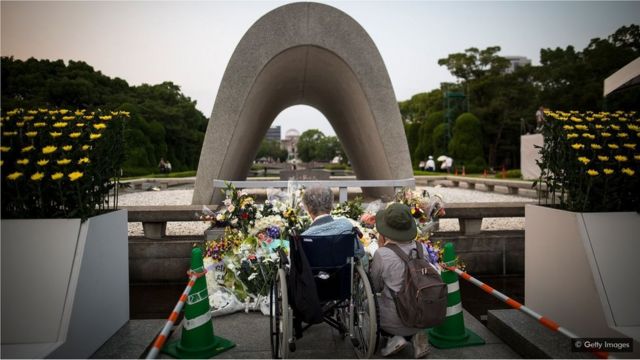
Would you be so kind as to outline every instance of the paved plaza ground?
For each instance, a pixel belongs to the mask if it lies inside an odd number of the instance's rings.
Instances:
[[[214,330],[216,335],[232,341],[236,344],[234,348],[215,357],[227,359],[238,358],[244,359],[257,358],[271,358],[269,332],[269,317],[256,313],[237,313],[229,315],[213,318]],[[164,320],[131,320],[125,329],[115,336],[91,357],[96,358],[137,358],[144,355],[146,339],[150,343],[155,335],[164,324]],[[356,358],[355,354],[348,339],[344,339],[336,330],[323,323],[310,327],[304,334],[303,338],[296,341],[297,351],[291,354],[291,358]],[[429,358],[519,358],[521,357],[485,327],[469,313],[465,312],[465,325],[485,340],[486,345],[445,350],[432,348]],[[399,353],[389,358],[413,358],[412,348],[408,346]],[[178,339],[181,333],[181,328],[177,328],[171,339]],[[382,358],[378,349],[375,358]],[[162,353],[160,358],[171,358]]]

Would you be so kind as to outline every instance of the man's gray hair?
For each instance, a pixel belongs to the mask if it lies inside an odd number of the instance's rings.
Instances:
[[[333,193],[329,187],[319,186],[315,185],[305,190],[302,200],[308,212],[309,212],[315,215],[330,213],[332,209],[333,205]]]

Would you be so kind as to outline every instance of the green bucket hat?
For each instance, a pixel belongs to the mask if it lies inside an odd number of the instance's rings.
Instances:
[[[412,216],[409,207],[401,203],[393,203],[385,209],[379,211],[376,215],[376,227],[379,233],[392,240],[403,242],[408,242],[414,240],[417,234],[417,227],[413,217]]]

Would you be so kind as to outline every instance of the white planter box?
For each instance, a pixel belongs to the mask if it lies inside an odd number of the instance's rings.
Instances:
[[[638,265],[638,257],[640,253],[640,214],[633,212],[601,213],[576,213],[533,205],[525,205],[525,304],[582,337],[631,337],[636,340],[635,349],[640,349],[637,344],[640,337],[640,285]]]
[[[50,357],[73,358],[88,358],[121,327],[129,320],[128,242],[127,229],[127,210],[120,210],[90,218],[82,223],[77,219],[2,220],[1,225],[2,262],[1,266],[2,356],[6,358],[39,358]]]

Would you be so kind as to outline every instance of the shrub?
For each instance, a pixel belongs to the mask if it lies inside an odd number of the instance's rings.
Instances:
[[[465,165],[468,171],[472,171],[468,167],[480,167],[484,168],[482,141],[482,134],[480,122],[476,116],[470,113],[463,113],[456,119],[453,131],[453,136],[449,144],[448,148],[450,155],[458,164],[458,166]]]
[[[41,109],[31,110],[16,109],[2,114],[2,218],[87,218],[117,206],[117,191],[112,201],[108,195],[118,181],[125,156],[124,137],[124,126],[129,114],[125,112],[107,112],[103,111],[89,112],[85,110]]]

